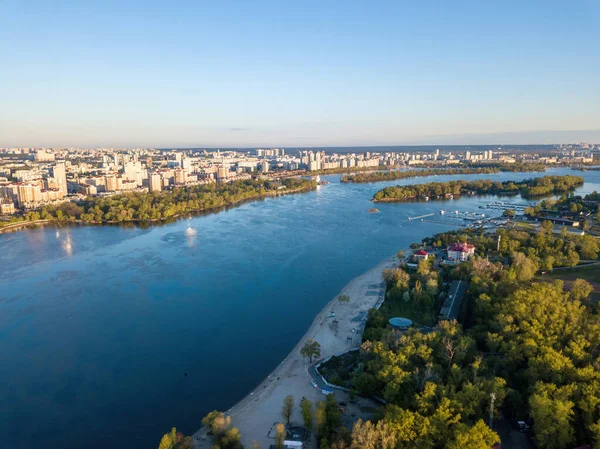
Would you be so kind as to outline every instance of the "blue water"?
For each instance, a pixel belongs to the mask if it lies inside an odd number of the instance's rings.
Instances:
[[[44,227],[0,236],[0,441],[12,448],[153,448],[173,425],[189,435],[200,427],[201,418],[212,409],[227,410],[277,366],[307,329],[316,314],[345,284],[386,257],[424,237],[454,227],[416,221],[409,222],[406,218],[447,209],[479,211],[478,206],[497,199],[493,197],[463,198],[449,202],[378,204],[380,214],[368,214],[373,193],[384,186],[432,181],[424,178],[372,184],[339,184],[339,176],[329,176],[331,184],[320,187],[318,191],[248,203],[234,209],[146,229],[119,227]],[[573,172],[563,169],[549,172],[584,175],[588,181],[580,192],[600,191],[600,172]],[[542,174],[499,174],[482,176],[499,180],[528,178]],[[437,176],[435,180],[481,178],[481,176]]]

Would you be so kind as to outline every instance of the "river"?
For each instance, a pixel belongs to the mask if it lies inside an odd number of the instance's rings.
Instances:
[[[498,197],[464,197],[456,200],[395,204],[377,203],[380,214],[367,213],[374,193],[384,186],[456,179],[523,179],[544,174],[500,173],[491,175],[441,176],[366,184],[339,184],[340,175],[321,177],[331,182],[313,192],[247,203],[233,209],[147,228],[112,226],[48,226],[0,235],[0,442],[10,448],[155,448],[161,436],[175,426],[189,435],[200,427],[201,418],[212,409],[226,410],[251,390],[287,355],[320,310],[350,280],[412,242],[454,227],[406,219],[444,209],[474,211]],[[587,182],[578,192],[600,191],[600,172],[581,172],[555,168],[545,174],[568,174],[585,176]],[[510,202],[526,202],[517,197]]]

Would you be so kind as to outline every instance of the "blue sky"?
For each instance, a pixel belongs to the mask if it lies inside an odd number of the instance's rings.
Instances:
[[[0,146],[158,146],[220,147],[233,146],[318,146],[468,143],[533,143],[600,139],[600,1],[442,1],[438,2],[364,1],[215,1],[33,1],[0,0]]]

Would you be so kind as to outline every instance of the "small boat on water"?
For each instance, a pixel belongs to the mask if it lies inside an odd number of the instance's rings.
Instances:
[[[370,213],[377,213],[380,211],[376,208],[370,208],[372,209],[368,209],[367,212]]]

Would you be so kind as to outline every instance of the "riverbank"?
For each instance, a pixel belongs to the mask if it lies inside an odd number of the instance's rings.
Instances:
[[[380,182],[419,177],[451,175],[493,174],[503,172],[546,172],[546,166],[542,164],[535,164],[506,165],[500,165],[478,166],[473,167],[469,166],[438,168],[413,169],[403,170],[381,171],[370,173],[361,173],[354,175],[346,175],[341,178],[340,182],[345,183],[365,183]]]
[[[318,185],[314,184],[308,187],[301,187],[289,190],[280,190],[267,192],[263,194],[233,201],[225,205],[220,205],[211,207],[195,209],[187,211],[168,217],[153,219],[132,219],[117,221],[118,220],[91,221],[78,219],[60,220],[55,218],[30,221],[23,221],[12,223],[0,228],[0,234],[19,231],[23,228],[39,226],[46,224],[54,224],[69,225],[80,224],[98,226],[119,224],[140,225],[146,224],[148,225],[165,223],[179,219],[187,215],[208,212],[214,212],[233,207],[239,206],[247,202],[288,195],[293,194],[310,192],[316,190]]]
[[[25,227],[33,227],[49,223],[52,221],[47,219],[45,220],[26,221],[14,222],[0,228],[0,234],[7,232],[15,231]]]
[[[430,199],[438,199],[464,195],[509,195],[520,194],[522,198],[529,199],[539,198],[571,192],[584,184],[584,178],[579,176],[564,175],[560,176],[546,176],[539,178],[526,179],[521,181],[504,181],[500,182],[489,179],[469,180],[457,180],[441,182],[433,182],[420,184],[389,186],[375,193],[372,202],[401,202],[422,199],[426,201]]]
[[[271,374],[251,392],[225,413],[232,418],[232,425],[239,429],[244,447],[250,447],[253,440],[257,441],[262,448],[268,448],[275,441],[267,435],[274,422],[282,422],[281,410],[284,398],[290,394],[294,396],[296,406],[291,419],[292,423],[301,425],[302,419],[298,405],[303,396],[314,402],[325,400],[320,388],[315,388],[311,383],[311,376],[308,372],[309,362],[300,355],[300,350],[308,339],[313,339],[321,345],[320,360],[360,346],[362,339],[362,333],[368,310],[374,307],[383,297],[382,271],[398,264],[396,257],[388,257],[373,268],[350,281],[318,314],[310,327],[291,352]],[[201,428],[192,436],[196,449],[211,448],[212,442],[205,428]],[[335,391],[338,400],[348,401],[348,394],[342,391]],[[347,303],[341,303],[336,299],[341,295],[347,295],[351,300]],[[413,253],[408,247],[404,252],[407,256]]]

